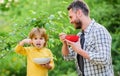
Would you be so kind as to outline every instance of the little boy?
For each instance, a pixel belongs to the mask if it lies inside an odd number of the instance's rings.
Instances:
[[[22,54],[27,56],[27,76],[48,76],[48,70],[52,69],[54,68],[54,64],[52,52],[47,48],[45,47],[47,43],[48,37],[46,33],[46,30],[44,28],[40,28],[36,27],[38,28],[33,28],[29,34],[29,39],[24,39],[21,41],[19,43],[16,47],[15,50],[17,53]],[[45,64],[38,64],[33,61],[34,58],[45,58],[43,57],[47,57],[51,58],[50,62],[49,62]],[[28,44],[32,46],[26,47],[24,47],[24,44]]]

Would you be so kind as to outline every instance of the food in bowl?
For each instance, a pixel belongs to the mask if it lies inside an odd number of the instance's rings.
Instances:
[[[64,37],[68,40],[72,41],[73,42],[77,42],[79,38],[79,36],[75,35],[67,35]]]

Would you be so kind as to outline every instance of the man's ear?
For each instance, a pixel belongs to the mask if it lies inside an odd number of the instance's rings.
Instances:
[[[82,16],[82,11],[81,10],[77,10],[77,16],[80,17]]]

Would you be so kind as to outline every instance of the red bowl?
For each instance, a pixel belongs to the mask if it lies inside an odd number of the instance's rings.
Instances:
[[[69,40],[73,42],[77,42],[79,38],[79,36],[75,35],[68,35],[65,37],[68,41]]]

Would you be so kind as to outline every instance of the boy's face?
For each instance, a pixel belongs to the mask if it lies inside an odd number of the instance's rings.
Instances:
[[[39,35],[38,35],[34,37],[33,36],[32,41],[33,45],[37,48],[41,48],[44,47],[45,41],[44,37],[42,37]]]

